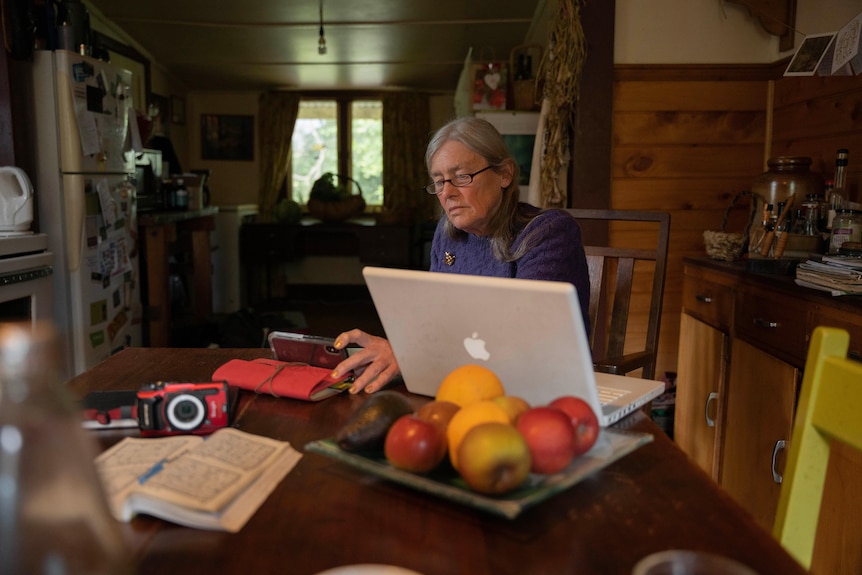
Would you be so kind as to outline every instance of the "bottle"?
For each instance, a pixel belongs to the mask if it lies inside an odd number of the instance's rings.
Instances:
[[[189,193],[184,184],[184,182],[182,179],[178,179],[176,185],[175,192],[175,198],[176,208],[180,210],[184,210],[188,208],[189,198]]]
[[[828,218],[829,200],[832,190],[834,187],[834,181],[831,179],[826,179],[824,185],[824,194],[821,199],[820,208],[820,216],[818,222],[819,228],[824,235],[824,236],[828,237],[829,228],[828,225]]]
[[[8,322],[0,325],[0,559],[0,573],[113,574],[133,573],[132,564],[117,522],[110,514],[94,464],[96,451],[93,438],[81,427],[79,415],[65,392],[58,370],[59,347],[55,342],[54,328],[46,324]]]
[[[775,230],[778,218],[778,214],[773,211],[773,204],[768,204],[769,218],[766,224],[765,229],[766,232],[762,243],[760,247],[760,256],[767,257],[770,253],[775,237]]]
[[[773,208],[772,204],[764,204],[761,219],[761,225],[752,233],[749,244],[749,254],[759,254],[765,238],[769,230],[769,226],[771,219],[771,213]]]
[[[806,235],[806,217],[803,211],[803,208],[798,208],[800,209],[795,210],[794,216],[790,228],[790,233],[798,235]]]
[[[799,233],[803,235],[812,236],[818,235],[818,221],[820,217],[820,198],[815,194],[809,194],[806,198],[802,205],[799,216]]]
[[[833,226],[833,220],[837,211],[845,208],[847,199],[846,192],[846,168],[848,164],[848,150],[844,148],[837,150],[835,165],[835,171],[833,181],[833,188],[827,198],[828,205],[827,229],[831,230]]]
[[[829,242],[828,253],[833,255],[840,253],[841,248],[845,242],[858,243],[862,237],[862,211],[847,209],[841,209],[837,211],[834,219]]]
[[[775,239],[771,256],[775,258],[782,257],[789,239],[791,222],[791,212],[789,207],[786,202],[779,202],[778,217],[774,226],[775,232]],[[787,201],[792,203],[792,199]]]

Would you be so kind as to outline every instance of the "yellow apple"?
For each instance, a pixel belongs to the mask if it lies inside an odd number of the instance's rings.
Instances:
[[[471,489],[484,494],[497,495],[511,491],[523,484],[530,472],[531,462],[529,449],[523,437],[511,424],[499,422],[485,422],[472,427],[463,438],[458,448],[459,473]]]
[[[531,407],[527,401],[519,397],[506,395],[493,398],[492,400],[500,406],[509,415],[510,423],[515,424],[519,415]]]
[[[446,431],[450,460],[454,468],[458,470],[458,448],[462,440],[472,427],[482,423],[493,421],[509,424],[509,415],[498,405],[490,400],[481,400],[460,408],[451,419]]]

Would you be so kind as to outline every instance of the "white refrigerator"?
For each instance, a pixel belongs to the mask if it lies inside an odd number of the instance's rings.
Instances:
[[[62,340],[67,377],[75,376],[125,347],[141,345],[142,309],[140,293],[139,250],[135,199],[133,138],[138,148],[134,107],[132,99],[132,76],[130,72],[68,51],[35,51],[32,69],[32,108],[29,122],[32,126],[34,195],[38,210],[38,229],[48,236],[49,248],[55,255],[53,316]]]

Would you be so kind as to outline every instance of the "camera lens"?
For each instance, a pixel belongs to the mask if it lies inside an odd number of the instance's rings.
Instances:
[[[165,413],[168,424],[175,429],[186,431],[192,430],[199,426],[205,418],[206,414],[206,408],[202,400],[198,397],[194,395],[183,393],[175,396],[169,399],[165,409]]]

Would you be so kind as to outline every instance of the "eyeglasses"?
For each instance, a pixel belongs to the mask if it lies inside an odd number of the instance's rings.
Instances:
[[[494,166],[489,165],[484,168],[471,174],[459,174],[450,179],[436,181],[423,187],[427,193],[436,195],[442,192],[444,187],[447,182],[456,187],[464,187],[470,185],[476,176],[481,173],[492,168]]]

